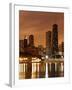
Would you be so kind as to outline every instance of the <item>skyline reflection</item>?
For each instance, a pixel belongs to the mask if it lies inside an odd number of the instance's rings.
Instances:
[[[24,61],[20,61],[19,66],[19,79],[28,79],[41,78],[45,78],[49,77],[47,78],[54,77],[52,78],[57,77],[64,77],[64,61],[62,60],[56,61],[58,60],[52,61],[53,60],[46,61],[42,61],[42,60],[38,62],[30,60],[31,62],[27,61],[22,62]],[[47,67],[46,65],[47,62]]]
[[[42,78],[51,78],[64,77],[64,13],[60,12],[48,12],[32,11],[26,11],[20,10],[19,13],[19,79],[25,79]]]

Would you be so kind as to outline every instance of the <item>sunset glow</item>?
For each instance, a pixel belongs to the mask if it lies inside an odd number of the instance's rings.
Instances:
[[[59,45],[63,40],[64,42],[64,13],[60,13],[56,12],[58,13],[52,12],[39,12],[35,11],[37,12],[33,11],[24,11],[20,10],[19,13],[19,39],[22,40],[24,39],[25,35],[28,35],[33,34],[34,36],[34,42],[35,46],[38,46],[39,44],[44,46],[45,48],[46,44],[46,39],[45,41],[46,37],[45,38],[46,34],[47,31],[52,31],[52,26],[53,24],[57,24],[58,26],[58,31],[59,29],[58,33],[58,37]]]

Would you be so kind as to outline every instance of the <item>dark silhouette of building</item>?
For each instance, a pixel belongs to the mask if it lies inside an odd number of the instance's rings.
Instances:
[[[47,31],[49,32],[46,32],[46,54],[50,56],[51,54],[51,31]]]
[[[62,42],[62,54],[64,57],[64,42]]]
[[[62,42],[62,52],[64,52],[64,42]]]
[[[34,37],[35,36],[31,35],[29,37],[29,46],[32,46],[30,47],[34,46]]]
[[[23,52],[24,50],[24,40],[19,40],[19,52]]]
[[[27,39],[24,39],[24,48],[26,48],[28,46],[27,41]]]
[[[19,40],[19,56],[22,56],[24,52],[24,40]]]
[[[58,53],[58,25],[56,24],[53,25],[52,34],[52,54],[54,55]]]
[[[30,36],[25,36],[24,41],[24,54],[22,55],[27,56],[39,56],[38,53],[38,47],[37,49],[34,45],[34,36],[32,35],[28,35]]]

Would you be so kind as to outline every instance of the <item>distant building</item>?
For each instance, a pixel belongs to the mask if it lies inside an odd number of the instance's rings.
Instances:
[[[38,45],[38,49],[41,50],[43,50],[44,49],[42,45]]]
[[[34,37],[35,36],[31,35],[29,37],[29,46],[32,46],[30,47],[34,46]]]
[[[56,24],[53,25],[52,34],[52,54],[54,55],[58,53],[58,25]]]
[[[26,48],[28,46],[27,41],[27,39],[24,39],[24,48]]]
[[[64,42],[62,42],[62,52],[64,52]]]
[[[38,48],[33,47],[35,48],[29,47],[25,49],[25,53],[24,54],[28,56],[37,56],[38,57],[39,56],[38,52]]]
[[[49,57],[51,54],[51,31],[47,31],[49,32],[46,32],[46,53]]]
[[[39,55],[44,56],[45,56],[45,50],[42,45],[38,45],[38,51]]]
[[[24,51],[23,56],[35,56],[40,57],[38,53],[38,47],[37,49],[34,45],[34,36],[32,35],[26,35],[24,38],[24,44],[23,42],[24,47]]]
[[[24,52],[24,40],[19,40],[19,52]]]
[[[62,42],[59,46],[59,53],[62,53],[60,54],[64,56],[64,42]]]

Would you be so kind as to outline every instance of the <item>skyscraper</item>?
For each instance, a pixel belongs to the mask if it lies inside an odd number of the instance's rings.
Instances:
[[[27,39],[24,39],[24,47],[25,49],[28,45],[27,44]]]
[[[56,24],[53,25],[52,34],[52,54],[54,55],[58,53],[58,25]]]
[[[51,31],[47,31],[49,32],[46,32],[46,54],[50,56],[51,54]]]
[[[34,37],[35,36],[31,35],[29,37],[29,46],[32,46],[30,47],[34,46]]]

